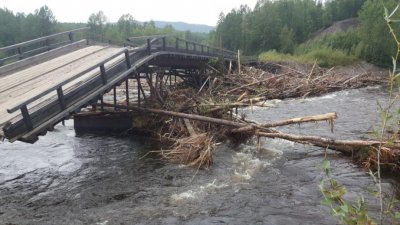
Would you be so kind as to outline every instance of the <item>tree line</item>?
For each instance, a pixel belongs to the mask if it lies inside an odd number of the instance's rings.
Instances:
[[[216,29],[208,34],[176,31],[170,24],[162,28],[157,28],[154,22],[137,22],[131,14],[123,14],[116,23],[110,23],[102,11],[90,14],[87,23],[64,23],[58,22],[49,7],[44,6],[27,15],[23,13],[15,13],[5,8],[0,8],[0,47],[9,45],[58,32],[69,30],[86,26],[90,27],[90,37],[99,41],[120,44],[124,42],[127,37],[160,34],[175,35],[182,38],[206,44],[223,47],[232,50],[240,50],[247,55],[258,55],[264,52],[275,51],[285,54],[298,55],[319,55],[322,51],[326,55],[339,53],[354,58],[359,58],[380,65],[391,65],[390,57],[394,55],[395,45],[383,16],[384,8],[393,9],[398,4],[398,0],[263,0],[259,0],[253,10],[245,4],[225,14],[221,13],[218,20]],[[348,18],[356,18],[359,24],[358,28],[349,32],[332,34],[317,40],[311,39],[319,32],[336,22]]]
[[[43,6],[32,13],[26,14],[17,12],[17,14],[6,8],[0,8],[0,46],[6,46],[25,41],[59,32],[71,30],[77,28],[88,26],[90,27],[89,37],[99,41],[121,44],[129,37],[147,35],[166,34],[175,35],[182,38],[206,44],[208,43],[208,34],[204,33],[198,33],[189,31],[177,31],[170,25],[158,29],[153,21],[143,23],[136,21],[132,15],[128,14],[122,15],[116,23],[110,23],[105,14],[101,11],[91,14],[88,19],[87,23],[66,23],[58,22],[49,7]]]
[[[46,6],[44,6],[39,9],[35,10],[35,12],[27,15],[20,13],[15,14],[11,11],[5,8],[4,9],[0,8],[0,46],[5,46],[28,40],[42,36],[48,35],[54,33],[61,28],[56,26],[58,24],[51,10]]]
[[[319,0],[259,0],[253,10],[244,4],[237,9],[233,9],[227,14],[220,14],[216,30],[210,33],[210,38],[213,43],[229,49],[239,49],[248,55],[255,55],[272,50],[287,54],[305,54],[316,49],[326,48],[342,51],[346,54],[380,65],[391,64],[390,59],[396,46],[390,36],[383,16],[384,8],[393,9],[399,3],[395,0],[329,0],[323,2]],[[336,22],[348,18],[357,18],[359,25],[357,29],[349,32],[329,35],[321,40],[310,41],[317,33]]]

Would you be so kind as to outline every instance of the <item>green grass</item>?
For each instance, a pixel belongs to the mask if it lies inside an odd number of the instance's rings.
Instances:
[[[318,65],[322,67],[344,66],[353,64],[359,61],[356,56],[346,54],[346,53],[340,50],[335,50],[328,48],[320,48],[318,49],[313,49],[306,53],[301,55],[282,54],[275,51],[270,51],[262,53],[259,57],[261,61],[270,62],[294,62],[310,64],[317,62]]]

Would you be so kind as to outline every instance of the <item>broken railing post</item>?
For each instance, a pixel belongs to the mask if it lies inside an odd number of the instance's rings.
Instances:
[[[151,41],[148,37],[147,42],[147,52],[149,56],[151,53]]]
[[[64,101],[64,96],[62,88],[62,86],[61,86],[57,88],[57,93],[60,106],[61,110],[62,111],[66,109],[65,100]]]
[[[27,105],[23,105],[20,109],[21,111],[22,117],[23,115],[23,120],[28,131],[31,131],[33,128],[33,126],[30,115],[29,114],[27,107]]]
[[[166,49],[166,37],[163,37],[162,40],[162,50],[165,51]]]

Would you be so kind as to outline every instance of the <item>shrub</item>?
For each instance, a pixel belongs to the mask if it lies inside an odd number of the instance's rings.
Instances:
[[[312,64],[316,61],[319,66],[325,67],[329,67],[341,65],[348,65],[356,63],[359,60],[353,55],[347,55],[344,51],[340,50],[334,50],[329,48],[325,48],[315,48],[304,54],[295,55],[279,53],[275,51],[270,51],[262,53],[259,57],[261,61],[276,62],[294,62]]]

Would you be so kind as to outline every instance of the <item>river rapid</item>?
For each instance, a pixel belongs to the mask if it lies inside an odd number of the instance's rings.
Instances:
[[[337,220],[330,215],[330,209],[320,203],[324,198],[319,191],[318,186],[324,175],[320,166],[325,154],[324,149],[280,140],[262,139],[261,151],[257,152],[254,141],[234,147],[227,143],[220,143],[215,154],[215,163],[209,170],[198,170],[164,162],[157,158],[155,154],[145,156],[148,151],[157,150],[157,146],[149,139],[137,137],[119,137],[90,135],[76,136],[73,127],[73,121],[69,120],[65,126],[59,125],[33,145],[17,142],[12,144],[7,142],[0,143],[0,224],[8,225],[55,224],[59,225],[76,224],[112,225],[117,224],[282,224],[337,224]],[[251,107],[239,111],[249,118],[261,122],[337,111],[339,117],[331,134],[330,125],[325,122],[290,126],[281,129],[290,133],[306,135],[320,135],[344,139],[362,138],[366,136],[365,132],[373,130],[378,121],[377,105],[376,101],[383,101],[387,96],[383,87],[371,87],[362,89],[343,91],[329,94],[321,97],[270,101],[274,106],[270,108]],[[351,159],[342,156],[338,153],[328,151],[328,158],[331,162],[332,176],[347,187],[346,199],[354,200],[359,196],[364,196],[372,215],[376,216],[379,209],[379,200],[369,194],[368,189],[374,186],[373,179],[361,168],[352,163]],[[383,179],[383,190],[389,194],[395,188],[391,179]]]

